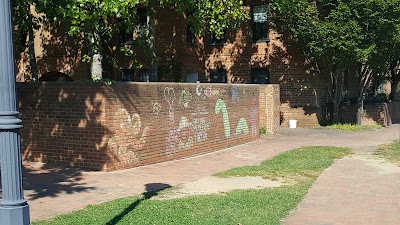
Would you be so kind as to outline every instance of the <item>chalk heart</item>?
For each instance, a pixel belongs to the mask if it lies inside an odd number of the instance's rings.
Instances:
[[[166,101],[171,105],[172,105],[174,100],[175,100],[175,93],[173,88],[167,87],[164,90],[164,96]]]
[[[196,92],[197,96],[201,96],[202,95],[203,87],[202,89],[201,85],[197,85],[196,90]]]

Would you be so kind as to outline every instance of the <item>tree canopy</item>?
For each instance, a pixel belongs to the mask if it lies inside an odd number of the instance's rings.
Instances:
[[[328,90],[335,109],[333,122],[337,122],[337,116],[338,106],[343,98],[342,90],[343,72],[347,70],[358,76],[359,93],[358,104],[361,108],[366,87],[373,77],[387,72],[390,66],[394,62],[398,65],[399,58],[398,49],[400,0],[394,0],[317,0],[313,1],[305,0],[295,0],[291,1],[277,0],[272,3],[273,24],[275,29],[282,34],[282,38],[287,45],[295,45],[309,61],[313,63],[314,67],[319,74],[330,79]]]
[[[101,47],[115,35],[124,30],[131,32],[139,25],[136,8],[145,7],[150,8],[153,13],[157,8],[174,7],[179,12],[187,15],[190,26],[193,32],[202,36],[207,28],[217,36],[221,38],[226,29],[239,27],[238,26],[249,17],[243,7],[243,2],[235,0],[217,0],[213,1],[203,0],[125,0],[60,0],[56,1],[44,0],[34,0],[26,1],[20,0],[16,2],[27,5],[34,5],[37,13],[46,15],[47,21],[54,23],[59,23],[62,21],[63,25],[67,27],[68,34],[72,36],[83,36],[87,41],[90,50],[84,59],[100,66],[98,69],[102,72],[101,63],[103,51]],[[25,7],[25,13],[17,5],[13,8],[19,13],[15,13],[15,20],[19,25],[34,27],[32,23],[37,18],[30,18],[24,19],[27,11]],[[151,34],[151,30],[136,40],[136,45],[142,45],[144,50],[152,51]],[[133,55],[132,50],[120,49],[128,55]],[[95,74],[101,77],[101,74]],[[92,75],[96,72],[92,71]]]

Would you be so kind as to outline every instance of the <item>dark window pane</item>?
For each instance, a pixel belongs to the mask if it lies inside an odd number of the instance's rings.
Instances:
[[[194,44],[195,42],[195,34],[192,32],[190,23],[189,22],[189,18],[193,15],[193,11],[191,11],[186,13],[186,22],[187,20],[186,24],[187,44]]]
[[[142,28],[146,28],[148,25],[148,20],[147,16],[148,16],[147,8],[139,8],[138,7],[137,12],[139,27]]]
[[[187,43],[190,44],[194,44],[195,42],[195,36],[194,34],[190,29],[189,25],[187,23]]]
[[[210,79],[212,83],[227,83],[227,73],[225,69],[211,69],[210,72]]]
[[[148,70],[146,69],[140,69],[139,72],[139,77],[140,81],[145,82],[149,82],[150,80],[150,75]]]
[[[121,72],[121,80],[124,81],[134,81],[134,69],[122,69]]]
[[[269,69],[265,68],[252,68],[251,71],[251,83],[258,84],[268,84],[270,83],[269,78]]]
[[[251,15],[252,23],[252,37],[253,41],[268,41],[269,36],[268,17],[268,9],[267,5],[261,5],[259,6],[253,6],[251,11],[252,17]]]

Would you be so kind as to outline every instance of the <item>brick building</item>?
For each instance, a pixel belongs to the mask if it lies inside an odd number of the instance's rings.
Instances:
[[[168,81],[212,83],[248,83],[280,84],[281,112],[281,123],[286,126],[289,119],[298,119],[298,126],[314,127],[324,123],[328,110],[325,106],[328,100],[326,82],[320,77],[313,74],[311,68],[295,49],[289,49],[281,42],[279,34],[269,29],[268,18],[268,5],[264,1],[254,0],[245,2],[245,9],[249,12],[250,20],[242,25],[239,30],[227,30],[224,38],[219,40],[214,38],[209,32],[202,37],[195,37],[187,26],[185,15],[177,13],[173,8],[156,10],[154,16],[155,52],[158,57],[157,68],[157,78],[149,79],[149,63],[142,59],[144,67],[140,69],[134,69],[130,60],[121,55],[117,55],[119,60],[116,65],[103,64],[104,71],[103,76],[114,80],[131,81]],[[82,55],[86,52],[84,42],[75,40],[63,34],[62,28],[43,26],[35,35],[35,48],[40,74],[45,74],[52,71],[58,71],[69,75],[75,80],[83,80],[90,79],[89,72],[89,64],[82,62]],[[29,81],[29,60],[27,48],[17,46],[18,81]],[[123,34],[115,39],[116,47],[123,45],[129,45],[131,40],[135,35]],[[139,8],[138,13],[140,23],[146,25],[151,19],[146,8]],[[117,54],[111,50],[110,54]]]

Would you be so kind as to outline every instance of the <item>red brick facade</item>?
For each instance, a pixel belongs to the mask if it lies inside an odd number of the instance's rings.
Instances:
[[[289,107],[282,107],[283,111],[281,115],[283,121],[294,119],[292,115],[296,114],[296,119],[309,121],[301,124],[314,126],[318,124],[315,116],[316,112],[310,113],[305,110],[302,114],[299,110],[303,107],[314,108],[318,110],[323,106],[326,100],[325,86],[323,81],[309,73],[309,67],[301,57],[296,52],[286,48],[279,38],[279,34],[271,30],[269,36],[269,41],[257,42],[252,41],[251,21],[245,22],[238,31],[227,31],[225,44],[220,46],[210,46],[210,36],[207,32],[204,37],[196,39],[194,44],[187,44],[185,16],[176,12],[173,8],[169,9],[159,9],[154,16],[155,20],[155,50],[158,57],[158,81],[185,81],[189,74],[198,74],[198,78],[202,83],[210,81],[210,69],[225,69],[227,73],[227,83],[251,83],[251,68],[266,68],[269,72],[269,84],[280,84],[280,101]],[[36,34],[36,52],[39,68],[41,74],[52,71],[59,71],[68,74],[75,80],[82,80],[89,79],[89,64],[81,62],[82,56],[85,52],[84,42],[80,43],[65,36],[60,28],[56,29],[43,26]],[[104,64],[105,71],[104,76],[115,80],[121,80],[120,69],[129,69],[131,64],[125,57],[119,55],[119,63],[115,66]],[[17,50],[18,62],[18,81],[30,80],[25,77],[29,74],[28,57],[26,49],[24,53],[18,54],[24,50]],[[252,0],[254,1],[245,1],[246,9],[250,14],[250,5],[266,4],[265,1]],[[165,68],[176,67],[173,74],[166,72]],[[139,79],[138,70],[135,70],[135,80]],[[290,110],[295,109],[295,113]],[[116,38],[116,42],[120,39]],[[116,43],[116,47],[120,46]]]
[[[400,123],[400,102],[391,102],[387,103],[364,104],[364,109],[363,124],[378,124],[382,126],[388,126],[394,123]],[[357,121],[356,114],[357,116],[357,108],[353,105],[343,105],[340,109],[340,123],[348,123],[355,124]]]
[[[157,63],[158,71],[158,82],[173,81],[186,82],[189,75],[197,74],[199,80],[203,83],[211,82],[210,72],[215,69],[225,69],[227,76],[226,83],[252,83],[251,74],[252,69],[266,69],[269,74],[268,83],[273,84],[279,84],[280,98],[281,105],[280,110],[281,126],[288,127],[288,120],[297,119],[299,127],[315,127],[326,124],[326,116],[329,112],[326,103],[330,100],[327,95],[328,85],[326,80],[312,73],[311,67],[295,48],[288,49],[280,39],[280,35],[272,30],[269,32],[268,41],[253,42],[252,37],[251,20],[245,23],[236,31],[228,30],[226,34],[226,43],[219,46],[211,45],[210,34],[206,32],[204,37],[196,38],[194,43],[187,44],[187,31],[185,15],[179,13],[173,8],[157,9],[154,16],[155,22],[155,52],[159,59]],[[41,74],[53,71],[58,71],[68,74],[75,80],[85,80],[90,79],[89,72],[89,64],[82,62],[82,57],[86,52],[84,42],[78,42],[64,35],[61,28],[52,28],[44,25],[37,33],[35,39],[39,70]],[[121,80],[121,71],[125,69],[134,69],[135,81],[140,81],[139,70],[134,68],[130,60],[116,52],[109,52],[117,55],[118,61],[116,65],[103,64],[104,72],[103,76],[115,80]],[[29,71],[27,50],[17,48],[18,81],[26,81]],[[357,95],[357,87],[355,79],[350,76],[346,97],[353,97]],[[245,2],[245,9],[250,13],[251,6],[267,4],[265,1],[251,0]],[[121,47],[120,38],[116,36],[114,49]],[[148,65],[139,53],[138,58],[144,65],[144,69],[148,69]]]
[[[201,154],[258,139],[260,126],[268,127],[270,134],[277,131],[280,118],[270,118],[279,112],[279,98],[276,85],[234,85],[166,83],[115,83],[111,86],[88,82],[76,82],[52,83],[18,83],[19,107],[24,126],[21,130],[23,160],[40,161],[106,171],[122,169]],[[266,116],[260,109],[271,112]]]

